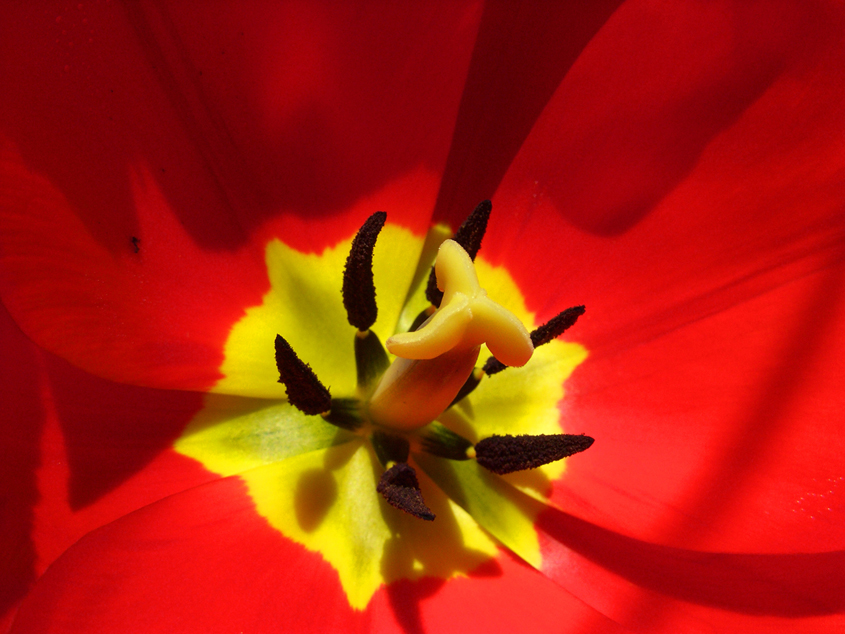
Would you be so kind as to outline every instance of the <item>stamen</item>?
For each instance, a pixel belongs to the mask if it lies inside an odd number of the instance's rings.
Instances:
[[[377,486],[377,490],[391,506],[424,520],[431,521],[435,519],[435,515],[424,503],[415,471],[411,466],[404,462],[399,462],[385,471],[381,477]]]
[[[485,468],[500,475],[538,467],[567,457],[586,450],[593,444],[594,439],[584,435],[561,434],[557,435],[495,435],[480,441],[475,445],[476,457],[478,463]]]
[[[482,241],[484,237],[492,208],[492,204],[490,200],[484,200],[478,204],[473,211],[459,228],[455,235],[454,240],[463,247],[472,260],[474,260],[481,246]]]
[[[437,422],[433,422],[422,430],[419,435],[421,447],[427,453],[454,460],[466,460],[470,458],[469,452],[473,446],[471,442]]]
[[[331,406],[330,411],[321,413],[323,419],[336,426],[353,432],[359,429],[363,424],[360,414],[360,402],[354,398],[336,398],[331,400]]]
[[[349,323],[362,331],[367,331],[377,319],[376,293],[374,284],[372,267],[373,251],[377,238],[386,220],[386,212],[379,211],[369,217],[354,238],[344,270],[342,290],[343,305],[346,309]]]
[[[582,305],[569,308],[563,311],[553,318],[530,333],[530,337],[534,347],[535,348],[550,342],[562,334],[569,328],[574,325],[579,317],[585,313],[585,306]],[[483,367],[483,371],[487,376],[500,372],[509,366],[498,360],[495,356],[490,356]]]
[[[555,317],[531,332],[530,336],[535,348],[545,344],[553,340],[562,334],[569,328],[574,325],[579,317],[585,313],[585,306],[581,305],[566,309]]]
[[[510,367],[502,363],[494,356],[490,356],[487,360],[482,368],[482,371],[484,375],[490,376]]]
[[[430,305],[425,309],[420,312],[414,320],[411,325],[408,329],[408,332],[413,332],[417,330],[433,315],[436,310],[436,306]]]
[[[466,251],[471,260],[474,260],[480,248],[482,240],[485,234],[492,207],[490,199],[480,202],[459,228],[453,239]],[[443,294],[437,284],[435,268],[431,268],[426,290],[426,297],[435,307],[439,307],[442,300]]]
[[[277,334],[275,341],[275,355],[276,363],[280,376],[279,383],[284,383],[289,402],[298,409],[308,415],[315,415],[330,411],[332,402],[330,392],[319,380],[309,365],[300,360],[287,341]]]
[[[473,391],[480,383],[485,374],[484,370],[480,368],[475,368],[457,394],[450,405],[450,407],[454,405],[460,401]]]
[[[375,430],[371,437],[371,443],[381,464],[386,467],[392,463],[404,463],[408,460],[410,449],[409,441],[404,437],[379,430]]]
[[[357,383],[359,387],[366,391],[384,374],[390,363],[388,356],[377,335],[371,330],[357,332],[354,341],[354,351],[356,363]]]

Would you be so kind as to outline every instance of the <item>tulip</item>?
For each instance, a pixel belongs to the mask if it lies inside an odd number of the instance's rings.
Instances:
[[[12,632],[170,631],[295,631],[836,632],[844,628],[845,448],[842,437],[844,189],[842,8],[832,3],[744,2],[663,4],[634,0],[567,7],[452,2],[421,7],[155,3],[6,7],[0,40],[0,298],[3,304],[3,548],[0,623]],[[429,523],[388,507],[373,489],[372,465],[334,440],[336,429],[285,404],[268,342],[236,343],[244,328],[299,324],[282,335],[327,384],[334,396],[355,392],[351,326],[343,325],[338,268],[358,227],[376,210],[387,210],[388,224],[376,247],[398,271],[374,268],[380,319],[373,328],[384,342],[399,319],[431,226],[452,227],[486,197],[494,209],[477,261],[482,287],[532,329],[572,305],[588,310],[558,345],[573,362],[542,384],[530,363],[487,378],[458,410],[473,430],[527,425],[534,407],[566,433],[588,433],[596,444],[546,481],[468,471],[472,461],[418,465],[421,492],[438,517]],[[198,457],[185,444],[208,437],[215,451]],[[374,554],[344,565],[332,549]],[[349,499],[361,501],[362,512],[336,517]],[[273,512],[273,500],[291,500],[291,514]],[[496,400],[495,380],[511,386]]]

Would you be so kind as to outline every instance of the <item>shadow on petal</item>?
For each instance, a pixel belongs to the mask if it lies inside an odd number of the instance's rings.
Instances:
[[[544,3],[489,3],[485,5],[463,95],[441,188],[436,205],[435,220],[449,222],[455,229],[479,201],[492,195],[555,90],[589,41],[621,3],[617,0],[602,0],[601,2],[560,4],[554,12]]]
[[[832,614],[845,610],[845,586],[841,584],[842,572],[845,568],[845,551],[814,553],[766,554],[704,552],[670,547],[646,542],[614,532],[550,507],[539,519],[538,528],[552,541],[544,546],[571,549],[596,564],[637,585],[676,599],[742,613],[795,618]]]
[[[3,629],[3,615],[22,598],[35,578],[36,551],[32,542],[33,508],[39,496],[35,474],[39,459],[39,445],[44,416],[41,400],[42,383],[34,347],[23,335],[0,303],[0,338],[5,363],[0,368],[0,384],[3,390],[3,422],[0,426],[0,444],[4,449],[0,469],[0,507],[2,514],[0,525],[0,591],[0,629]]]
[[[61,423],[71,472],[70,487],[70,506],[76,510],[85,507],[119,486],[169,447],[202,406],[202,395],[194,392],[158,390],[114,383],[80,371],[61,359],[50,357],[48,365],[56,407]]]

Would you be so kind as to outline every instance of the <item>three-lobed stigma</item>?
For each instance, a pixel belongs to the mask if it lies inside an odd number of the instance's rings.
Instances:
[[[435,265],[438,288],[444,293],[440,306],[417,330],[393,335],[386,342],[388,350],[397,357],[382,377],[369,402],[367,410],[372,423],[395,429],[412,430],[429,424],[451,405],[475,367],[481,344],[485,343],[495,356],[509,365],[520,366],[525,364],[533,353],[533,346],[527,329],[512,313],[489,298],[479,284],[473,262],[463,248],[453,240],[446,240],[440,245]]]

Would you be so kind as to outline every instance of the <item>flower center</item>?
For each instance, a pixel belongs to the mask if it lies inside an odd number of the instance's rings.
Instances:
[[[562,383],[587,354],[582,346],[553,339],[575,321],[582,309],[571,309],[529,333],[535,352],[525,367],[508,369],[493,356],[481,367],[465,371],[470,375],[434,422],[420,427],[402,427],[374,421],[368,409],[392,359],[381,345],[399,332],[421,333],[420,325],[443,304],[433,275],[426,294],[408,291],[423,286],[428,267],[416,270],[405,266],[427,252],[422,239],[390,223],[371,231],[379,241],[373,259],[361,258],[358,236],[317,254],[300,253],[275,240],[267,244],[266,257],[270,286],[261,305],[247,308],[243,319],[233,326],[224,350],[223,378],[205,399],[205,406],[175,444],[178,452],[196,459],[213,472],[243,480],[259,516],[287,538],[315,552],[333,567],[352,607],[363,609],[380,586],[398,579],[443,578],[466,574],[497,554],[502,543],[534,567],[542,564],[534,521],[550,491],[550,482],[563,474],[563,462],[548,462],[561,438],[559,403],[564,396]],[[267,343],[278,333],[301,360],[307,361],[329,394],[328,405],[320,404],[308,415],[291,401],[284,401]],[[477,273],[490,295],[526,324],[535,323],[508,271],[476,258]],[[484,235],[477,227],[454,238],[472,260],[478,249],[460,238],[463,234]],[[375,278],[371,294],[366,286],[367,273]],[[349,274],[350,267],[367,272],[359,277]],[[522,466],[534,469],[500,477]],[[488,358],[488,346],[480,345],[482,360]],[[344,325],[354,311],[354,328]],[[375,288],[379,293],[375,312]]]
[[[275,336],[276,363],[290,403],[307,415],[320,415],[328,422],[368,438],[385,470],[376,488],[389,504],[420,519],[433,520],[436,516],[424,503],[415,470],[407,463],[412,448],[453,460],[476,459],[481,466],[500,474],[535,468],[588,449],[594,440],[584,435],[490,436],[476,445],[435,421],[459,397],[464,398],[477,386],[485,371],[472,376],[482,343],[494,354],[487,365],[500,371],[509,366],[524,366],[531,358],[535,346],[544,344],[574,324],[584,307],[572,307],[530,335],[515,315],[488,297],[480,285],[468,248],[475,254],[481,243],[491,207],[487,200],[477,207],[453,240],[447,239],[440,246],[429,284],[432,306],[419,315],[411,331],[395,334],[387,340],[387,349],[397,357],[390,365],[378,337],[370,329],[378,317],[371,264],[376,242],[387,215],[377,211],[366,221],[354,239],[346,263],[342,293],[349,323],[358,328],[355,345],[359,398],[334,399],[307,363],[302,362],[282,335]]]

